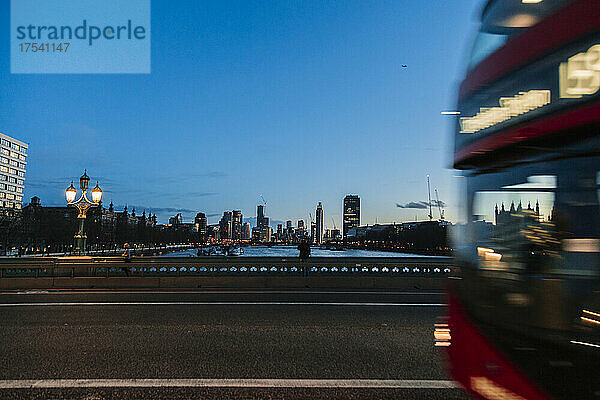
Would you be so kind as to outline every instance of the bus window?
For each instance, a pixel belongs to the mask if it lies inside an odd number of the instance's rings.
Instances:
[[[531,176],[524,182],[502,186],[499,190],[476,192],[474,196],[471,229],[473,234],[477,263],[481,269],[511,270],[527,270],[534,272],[541,266],[534,259],[544,256],[558,257],[559,244],[553,219],[555,198],[556,176],[544,175],[542,176]]]

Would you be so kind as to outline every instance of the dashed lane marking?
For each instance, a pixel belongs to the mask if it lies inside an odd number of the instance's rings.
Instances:
[[[41,380],[0,380],[0,389],[63,388],[129,388],[134,387],[149,388],[172,387],[206,387],[271,388],[377,388],[400,389],[452,389],[460,387],[451,380],[384,380],[362,379],[224,379],[45,379]]]

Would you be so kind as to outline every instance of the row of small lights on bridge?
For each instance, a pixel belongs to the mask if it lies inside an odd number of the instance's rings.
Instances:
[[[188,272],[283,272],[298,272],[300,268],[294,267],[259,267],[234,267],[190,267]],[[389,273],[391,269],[387,267],[380,268],[378,267],[365,267],[330,267],[310,267],[309,272],[362,272]],[[450,273],[451,269],[447,267],[443,268],[437,267],[432,268],[428,267],[423,268],[415,267],[405,267],[401,269],[395,266],[390,272],[394,273]],[[131,271],[158,272],[187,272],[189,267],[131,267]],[[13,269],[5,269],[9,273],[26,273],[31,271],[27,268],[17,268]],[[111,267],[110,270],[118,271],[120,268]],[[99,270],[105,270],[105,268],[99,268]]]

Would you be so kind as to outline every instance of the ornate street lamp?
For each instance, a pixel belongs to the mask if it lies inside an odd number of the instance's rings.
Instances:
[[[72,182],[70,186],[66,189],[66,198],[68,205],[74,205],[78,210],[79,231],[74,235],[74,249],[73,254],[80,255],[85,253],[87,235],[84,232],[84,223],[87,211],[91,207],[98,206],[101,200],[102,192],[98,184],[92,189],[92,201],[88,200],[86,193],[89,187],[90,178],[87,174],[87,170],[85,170],[83,175],[80,178],[80,186],[82,193],[79,199],[75,201],[77,191]]]

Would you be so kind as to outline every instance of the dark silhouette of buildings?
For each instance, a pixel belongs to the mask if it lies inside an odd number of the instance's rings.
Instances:
[[[397,224],[377,224],[369,226],[361,226],[350,229],[346,242],[348,246],[362,249],[375,250],[422,253],[425,254],[450,254],[450,249],[447,236],[448,228],[451,224],[447,221],[422,221]]]
[[[134,208],[130,213],[126,205],[122,211],[116,211],[112,202],[107,209],[101,205],[93,207],[88,210],[85,225],[85,231],[87,235],[88,250],[96,250],[122,248],[126,245],[155,246],[172,243],[194,243],[203,239],[193,223],[184,223],[181,214],[170,218],[170,223],[166,225],[157,224],[156,215],[148,214],[144,211],[139,215]],[[66,253],[70,252],[73,242],[73,236],[77,229],[77,209],[71,206],[44,206],[38,197],[33,197],[30,203],[17,213],[3,219],[4,215],[0,216],[0,243],[4,254],[14,248],[27,248],[27,252]]]

